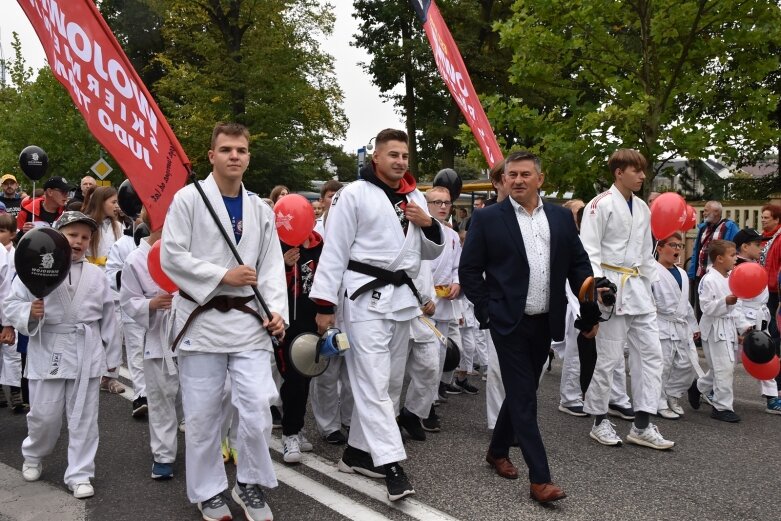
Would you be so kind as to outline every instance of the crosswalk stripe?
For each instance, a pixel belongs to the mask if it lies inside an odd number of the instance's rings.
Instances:
[[[332,489],[282,464],[274,462],[274,468],[278,480],[290,486],[299,492],[306,495],[349,519],[357,521],[390,521],[390,519],[348,497],[338,493]]]
[[[458,521],[457,519],[424,503],[408,497],[402,501],[392,502],[388,499],[386,487],[380,483],[359,475],[340,472],[334,464],[326,459],[314,454],[304,453],[301,460],[302,464],[369,497],[378,501],[415,519],[422,521]],[[282,454],[282,442],[277,438],[272,438],[270,448]]]

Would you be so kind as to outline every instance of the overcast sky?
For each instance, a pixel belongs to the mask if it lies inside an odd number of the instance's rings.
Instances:
[[[335,72],[344,94],[343,108],[349,121],[349,127],[346,140],[340,143],[347,151],[354,151],[365,144],[380,130],[387,127],[404,128],[400,118],[396,113],[392,104],[381,99],[378,91],[357,63],[368,60],[368,54],[349,45],[353,34],[356,30],[357,22],[352,16],[353,8],[351,0],[330,0],[334,4],[337,18],[334,34],[323,45],[324,50],[335,57]],[[30,23],[16,1],[12,0],[0,0],[0,28],[2,47],[6,60],[14,55],[11,45],[12,33],[17,32],[20,37],[25,60],[29,66],[38,69],[46,63],[45,54]]]

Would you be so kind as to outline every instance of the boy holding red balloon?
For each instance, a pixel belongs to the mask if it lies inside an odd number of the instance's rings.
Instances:
[[[739,423],[740,418],[733,410],[733,392],[735,357],[738,345],[738,332],[743,333],[753,327],[740,312],[736,306],[738,299],[730,288],[729,274],[738,260],[734,242],[716,239],[710,242],[708,253],[711,264],[700,282],[699,289],[699,301],[703,313],[700,322],[703,350],[710,369],[704,376],[696,381],[699,392],[707,397],[712,406],[711,417],[722,422]],[[696,409],[699,404],[696,399],[692,404]]]
[[[165,331],[173,296],[155,281],[149,268],[152,245],[158,242],[162,234],[159,229],[140,241],[138,247],[128,255],[121,273],[121,286],[119,292],[120,305],[123,313],[145,332],[142,345],[144,378],[147,397],[151,451],[153,456],[152,479],[161,480],[173,478],[173,466],[177,452],[177,439],[178,427],[176,401],[179,390],[178,373]],[[140,215],[145,224],[151,227],[145,209]],[[159,268],[159,257],[156,264]]]
[[[762,236],[753,229],[746,228],[738,232],[734,238],[737,250],[737,257],[736,266],[753,263],[758,268],[756,272],[759,277],[765,278],[765,272],[758,263],[760,257]],[[756,331],[766,331],[771,319],[771,313],[767,306],[769,293],[766,286],[760,294],[752,298],[739,298],[738,305],[746,320],[754,324]],[[777,383],[774,378],[767,380],[760,380],[762,396],[766,398],[766,413],[781,415],[781,399],[778,395]],[[736,272],[744,268],[737,268],[731,275],[732,279],[740,275]]]
[[[107,368],[116,368],[121,361],[121,344],[118,332],[113,296],[103,272],[100,268],[85,261],[84,256],[93,233],[97,230],[97,222],[80,212],[70,211],[63,213],[53,226],[67,238],[72,254],[71,265],[66,279],[48,295],[34,295],[22,280],[23,273],[13,281],[11,294],[5,302],[5,315],[18,331],[30,337],[27,366],[31,409],[27,416],[28,434],[22,445],[23,462],[22,475],[26,481],[38,481],[42,472],[41,460],[52,452],[60,434],[63,412],[66,416],[68,428],[68,465],[63,479],[76,498],[86,498],[95,495],[90,479],[94,477],[95,457],[98,445],[98,406],[100,377]],[[45,253],[41,260],[41,270],[53,268]]]

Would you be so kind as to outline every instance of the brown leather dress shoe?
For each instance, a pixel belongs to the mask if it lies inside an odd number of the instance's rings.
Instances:
[[[547,503],[566,498],[566,493],[553,482],[539,484],[535,483],[530,483],[530,497],[540,503]]]
[[[508,457],[504,457],[496,458],[492,456],[489,449],[486,455],[486,462],[495,468],[497,474],[508,479],[518,479],[518,470],[512,463]]]

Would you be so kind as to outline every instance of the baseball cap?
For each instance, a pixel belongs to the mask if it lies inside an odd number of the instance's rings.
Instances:
[[[75,187],[69,184],[65,178],[56,176],[47,180],[43,187],[45,189],[55,189],[67,192],[75,189]]]
[[[13,180],[11,181],[17,182],[17,180],[14,175],[10,174],[5,174],[0,177],[0,184],[1,184],[8,180]]]
[[[53,223],[53,227],[55,230],[59,230],[69,225],[80,222],[89,226],[94,232],[99,228],[95,220],[79,211],[66,211]]]
[[[741,245],[752,242],[757,242],[761,240],[762,236],[758,232],[753,229],[748,228],[744,228],[737,233],[733,239],[737,250],[740,250]]]

